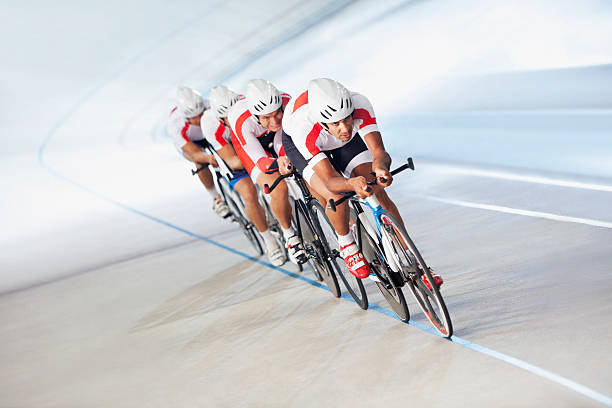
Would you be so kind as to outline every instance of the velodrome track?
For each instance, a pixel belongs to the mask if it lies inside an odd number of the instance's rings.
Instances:
[[[429,140],[403,142],[401,120],[427,121],[420,116],[403,116],[379,114],[379,121],[397,162],[413,154],[417,171],[399,176],[391,190],[422,253],[445,278],[443,292],[456,329],[452,342],[434,335],[410,298],[413,319],[409,325],[396,321],[372,283],[367,283],[372,306],[364,312],[348,299],[337,299],[291,265],[273,269],[262,259],[256,259],[238,230],[211,214],[209,200],[168,141],[163,124],[178,82],[203,89],[220,80],[238,88],[252,76],[266,76],[295,95],[311,76],[328,73],[310,61],[298,66],[291,82],[279,66],[279,55],[307,53],[309,42],[343,40],[366,10],[381,21],[415,13],[427,17],[426,2],[395,2],[374,13],[367,3],[330,3],[288,1],[272,15],[241,2],[191,3],[153,11],[138,3],[123,5],[119,17],[107,11],[120,9],[117,4],[78,10],[44,10],[33,22],[46,29],[56,49],[46,51],[44,37],[23,37],[21,47],[36,42],[40,56],[57,55],[33,75],[8,66],[16,81],[5,86],[17,101],[5,111],[12,121],[3,121],[3,140],[10,141],[2,170],[5,235],[2,240],[0,315],[0,407],[161,406],[540,406],[612,406],[611,356],[612,182],[605,158],[609,151],[609,110],[498,114],[497,124],[528,116],[544,127],[569,118],[580,125],[580,139],[562,149],[521,153],[504,132],[491,130],[470,115],[460,117],[449,130],[423,125]],[[29,106],[40,111],[32,136],[17,143],[7,136],[17,131]],[[534,126],[515,135],[522,142],[530,140],[530,131],[554,145],[554,136]],[[367,88],[367,81],[357,69],[346,71],[346,82]],[[469,148],[459,153],[450,148],[452,134],[460,135]],[[483,133],[503,146],[502,153],[477,142]],[[88,27],[77,39],[58,28],[63,25]],[[448,148],[437,157],[424,150],[436,142]],[[230,27],[221,23],[230,16],[244,22]],[[382,106],[392,110],[393,101],[376,95]],[[11,9],[14,25],[27,13]],[[19,86],[36,98],[36,103],[19,95]],[[20,62],[33,62],[37,58],[22,55]],[[258,23],[246,24],[256,14]],[[264,41],[253,34],[264,32]]]

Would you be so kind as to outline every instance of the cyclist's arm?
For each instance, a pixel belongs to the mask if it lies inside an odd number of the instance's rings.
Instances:
[[[386,186],[390,185],[392,181],[392,177],[389,171],[392,159],[385,149],[380,132],[375,131],[369,133],[364,136],[365,141],[373,157],[372,166],[372,171],[376,173],[379,182],[382,186]],[[385,183],[381,182],[381,178],[387,179]]]
[[[241,130],[235,139],[240,143],[245,153],[262,172],[267,172],[269,167],[275,160],[275,158],[271,157],[263,148],[257,137],[248,131],[242,132]],[[234,140],[233,136],[232,140]]]
[[[216,161],[213,155],[205,153],[199,146],[192,142],[188,142],[182,146],[182,150],[184,153],[186,158],[191,161],[197,163],[206,163],[216,165]]]
[[[313,167],[314,172],[323,180],[328,190],[334,193],[340,193],[354,191],[362,198],[372,194],[366,191],[368,187],[365,178],[360,176],[347,179],[339,174],[333,167],[329,159],[325,158],[317,162]],[[322,155],[324,153],[317,153]],[[312,159],[316,159],[316,155],[315,157]]]
[[[229,143],[217,150],[217,152],[219,155],[227,164],[232,170],[237,170],[244,169],[244,167],[233,147],[230,143]]]

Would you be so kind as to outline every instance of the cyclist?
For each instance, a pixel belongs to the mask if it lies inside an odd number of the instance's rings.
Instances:
[[[277,88],[268,81],[261,79],[255,79],[248,82],[245,98],[236,102],[228,112],[228,121],[233,131],[232,138],[233,146],[241,161],[253,180],[262,188],[267,184],[272,184],[277,176],[270,174],[278,170],[278,163],[288,164],[288,160],[284,155],[281,142],[282,138],[282,120],[284,109],[291,97],[287,94],[279,92]],[[291,215],[292,209],[288,199],[288,187],[284,181],[270,194],[272,211],[277,218],[282,229],[286,243],[287,251],[292,262],[297,263],[305,261],[306,254],[301,241],[291,224]]]
[[[283,121],[283,134],[282,143],[291,162],[303,175],[318,199],[326,203],[331,199],[339,199],[342,192],[354,191],[362,198],[375,194],[382,206],[386,210],[403,225],[403,221],[395,204],[391,201],[384,188],[389,186],[393,180],[389,170],[391,163],[390,155],[386,152],[371,103],[366,97],[358,93],[348,91],[343,85],[331,79],[320,78],[309,81],[308,90],[287,105]],[[370,275],[369,266],[361,253],[349,228],[349,208],[346,202],[337,207],[336,212],[327,211],[328,216],[337,233],[341,253],[351,274],[359,278],[364,278]],[[377,177],[378,184],[368,189],[367,181],[372,180]],[[434,275],[434,281],[439,286],[443,282],[440,276]]]
[[[202,117],[202,131],[207,140],[234,173],[233,177],[230,182],[231,187],[237,191],[244,201],[246,214],[258,230],[264,239],[269,260],[274,266],[281,266],[286,262],[285,255],[277,240],[268,228],[265,212],[258,199],[256,188],[233,148],[231,140],[231,131],[227,119],[227,113],[231,106],[244,97],[221,85],[212,88],[210,94],[211,109],[205,111]]]
[[[177,104],[170,113],[167,126],[176,148],[186,159],[196,164],[196,168],[206,167],[197,173],[200,180],[213,199],[213,209],[215,213],[224,218],[229,216],[229,209],[215,188],[211,172],[208,168],[209,165],[217,166],[214,156],[207,154],[205,150],[207,143],[203,135],[200,123],[203,114],[210,105],[197,91],[186,87],[178,87],[177,92]]]

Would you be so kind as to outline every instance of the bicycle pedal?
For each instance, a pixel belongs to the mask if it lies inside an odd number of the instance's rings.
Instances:
[[[375,282],[379,282],[380,284],[381,280],[374,274],[370,274],[369,277],[369,279]]]

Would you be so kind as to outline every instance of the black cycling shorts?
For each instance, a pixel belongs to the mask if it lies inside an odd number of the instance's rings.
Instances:
[[[348,143],[339,148],[323,152],[330,161],[332,165],[340,174],[344,174],[346,177],[350,177],[350,174],[346,174],[349,169],[351,172],[354,167],[349,165],[359,156],[364,157],[363,153],[368,151],[367,146],[360,135],[357,132]],[[282,142],[284,147],[285,153],[291,162],[296,168],[299,173],[303,174],[311,159],[306,160],[294,144],[291,137],[283,131]],[[364,163],[364,160],[371,161],[371,156],[367,156],[370,157],[359,161]],[[311,176],[304,175],[308,182]]]

